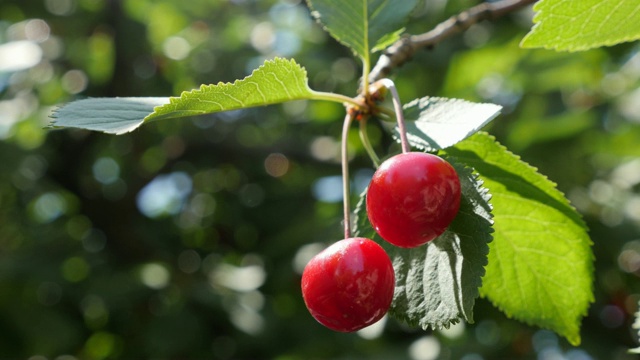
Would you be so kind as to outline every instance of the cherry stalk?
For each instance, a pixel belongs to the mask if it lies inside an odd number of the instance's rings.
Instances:
[[[369,156],[373,163],[376,168],[380,166],[381,162],[369,140],[366,127],[367,125],[368,117],[366,116],[359,120],[359,132],[360,138],[364,148]]]
[[[389,79],[385,78],[378,81],[390,91],[392,95],[392,99],[393,103],[401,141],[402,152],[406,153],[410,151],[410,146],[407,138],[406,131],[405,122],[402,109],[402,105],[399,96],[398,92],[393,81]]]
[[[367,213],[370,222],[377,233],[390,244],[405,248],[413,248],[426,244],[444,233],[459,211],[461,192],[459,178],[454,168],[443,159],[433,154],[410,151],[401,103],[394,83],[388,79],[383,79],[378,82],[391,92],[401,141],[402,153],[385,160],[374,173],[368,188],[366,201]]]
[[[341,152],[342,174],[343,196],[344,224],[344,229],[345,239],[350,238],[351,234],[350,207],[350,193],[349,172],[349,168],[348,161],[349,163],[348,150],[348,135],[349,129],[353,120],[353,115],[349,112],[347,112],[343,124],[341,144]]]

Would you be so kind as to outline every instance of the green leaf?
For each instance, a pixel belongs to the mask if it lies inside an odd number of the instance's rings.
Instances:
[[[435,151],[451,146],[470,136],[496,117],[503,108],[499,105],[487,103],[475,103],[457,99],[430,97],[425,97],[412,101],[404,106],[405,124],[407,131],[407,137],[412,145],[424,151]],[[397,127],[393,137],[399,138]]]
[[[414,326],[438,328],[446,327],[463,319],[473,323],[473,307],[481,285],[489,249],[488,244],[491,240],[491,208],[488,202],[489,195],[475,174],[449,157],[448,161],[456,168],[460,178],[463,197],[458,215],[444,234],[426,245],[411,249],[405,249],[393,246],[380,238],[371,227],[366,214],[366,191],[362,196],[356,208],[356,236],[364,236],[378,241],[385,249],[392,259],[396,276],[396,287],[390,314]]]
[[[417,0],[404,0],[400,1],[386,0],[307,0],[313,16],[322,23],[331,36],[354,51],[356,55],[368,61],[369,55],[373,48],[378,49],[385,44],[390,44],[399,38],[400,34],[398,30],[402,28],[410,12],[414,9],[418,2]]]
[[[238,80],[233,83],[220,83],[213,85],[202,85],[200,89],[182,93],[180,97],[172,97],[168,104],[155,108],[154,112],[146,117],[145,121],[199,115],[273,104],[293,100],[314,98],[317,93],[309,88],[306,70],[293,60],[276,58],[267,61],[250,75],[242,80]]]
[[[147,115],[153,112],[154,107],[168,102],[170,98],[160,98],[142,97],[138,98],[130,97],[128,98],[93,98],[78,100],[67,104],[53,111],[52,120],[49,126],[51,128],[77,128],[103,132],[118,135],[132,131],[141,125]]]
[[[489,261],[481,290],[481,294],[489,299],[509,316],[530,324],[550,329],[567,338],[574,346],[580,343],[580,323],[593,299],[593,256],[587,230],[580,216],[551,181],[497,143],[493,137],[481,132],[447,149],[447,153],[475,169],[492,195],[494,222],[494,239],[490,246]]]
[[[180,97],[162,98],[101,98],[85,99],[72,102],[54,111],[52,116],[54,120],[49,125],[53,128],[78,128],[99,131],[112,134],[121,134],[132,131],[147,121],[207,114],[244,108],[274,104],[291,100],[308,99],[329,100],[342,102],[352,100],[337,94],[315,92],[309,88],[306,70],[292,60],[276,58],[267,61],[246,78],[230,83],[219,83],[215,85],[203,85],[200,89],[182,93]]]
[[[534,5],[534,9],[538,12],[533,20],[535,25],[522,41],[521,46],[527,48],[534,48],[543,47],[549,49],[575,51],[584,50],[596,47],[613,45],[623,42],[640,39],[640,2],[635,0],[542,0]]]

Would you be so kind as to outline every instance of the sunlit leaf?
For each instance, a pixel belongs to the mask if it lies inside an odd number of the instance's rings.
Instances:
[[[575,51],[588,49],[601,46],[608,46],[628,41],[640,39],[640,2],[636,0],[541,0],[533,6],[537,13],[534,19],[535,25],[522,41],[522,46],[528,48],[544,47],[549,49]]]
[[[447,158],[457,170],[460,177],[463,197],[458,215],[444,234],[426,245],[411,249],[405,249],[394,246],[381,239],[375,232],[368,221],[365,202],[367,197],[363,194],[356,208],[356,226],[355,231],[357,235],[371,238],[379,242],[389,254],[392,259],[396,276],[396,287],[393,302],[390,311],[392,315],[412,325],[424,328],[446,328],[462,319],[473,323],[473,307],[481,286],[484,267],[487,263],[488,244],[491,240],[491,208],[488,202],[490,196],[475,175],[451,158]]]
[[[503,108],[497,104],[468,102],[464,100],[432,97],[426,97],[410,102],[404,106],[404,112],[408,137],[412,145],[422,150],[429,151],[439,150],[451,146],[473,134],[497,116]],[[397,139],[399,135],[397,129],[394,134]]]
[[[494,239],[490,246],[489,261],[480,294],[486,297],[509,316],[530,324],[550,329],[565,337],[574,345],[580,344],[580,323],[593,299],[593,257],[590,240],[584,223],[579,215],[552,182],[510,152],[485,133],[478,133],[445,151],[477,171],[492,195],[494,222]]]
[[[293,100],[308,99],[314,97],[314,92],[309,88],[306,70],[293,60],[276,58],[266,62],[246,78],[230,83],[220,83],[213,85],[202,85],[200,89],[182,93],[180,97],[172,97],[168,104],[158,107],[144,120],[153,120],[206,114],[272,104]]]

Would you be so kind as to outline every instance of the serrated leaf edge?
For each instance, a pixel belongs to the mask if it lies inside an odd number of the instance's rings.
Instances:
[[[547,50],[564,51],[572,52],[583,51],[606,46],[612,46],[627,42],[635,41],[640,39],[640,35],[631,35],[623,37],[622,39],[607,41],[598,44],[588,45],[582,45],[573,47],[569,46],[547,45],[549,44],[535,45],[530,45],[526,42],[544,26],[541,17],[545,11],[540,9],[544,0],[540,1],[535,3],[532,9],[536,12],[532,20],[534,24],[531,29],[523,38],[520,42],[519,46],[524,49],[529,49],[542,48]]]
[[[154,112],[146,116],[144,120],[145,122],[177,117],[199,115],[255,107],[271,105],[288,101],[306,99],[312,99],[315,92],[308,87],[308,78],[306,69],[295,61],[295,59],[288,59],[277,57],[267,60],[243,79],[238,79],[233,82],[219,82],[215,84],[203,84],[197,89],[182,92],[179,96],[169,98],[169,103],[154,107]],[[240,100],[236,100],[242,105],[237,108],[228,108],[224,109],[221,105],[221,110],[212,112],[199,110],[183,110],[171,112],[168,114],[157,114],[157,112],[162,110],[166,107],[178,104],[191,98],[197,98],[202,94],[208,91],[213,91],[216,89],[222,89],[240,86],[249,82],[256,73],[264,71],[269,66],[281,66],[281,64],[295,67],[304,75],[306,89],[303,89],[309,96],[298,97],[290,96],[285,100],[279,100],[267,101],[263,94],[264,101],[266,102],[248,106],[244,106]]]
[[[537,167],[531,165],[525,161],[523,161],[519,155],[513,153],[505,146],[496,140],[495,136],[489,134],[485,132],[480,131],[476,134],[480,136],[485,136],[493,141],[508,154],[512,156],[522,164],[537,173],[542,178],[547,181],[553,187],[554,191],[564,199],[565,205],[571,209],[576,216],[576,218],[572,220],[582,227],[585,231],[589,231],[581,215],[570,202],[563,192],[558,189],[556,183],[551,180],[545,175],[539,172]],[[527,320],[520,319],[486,296],[482,291],[482,286],[480,292],[481,297],[488,300],[509,318],[512,318],[532,326],[541,327],[539,325]],[[592,276],[589,291],[588,305],[593,304],[595,300],[594,291],[594,280]],[[593,274],[595,257],[593,252],[590,252],[588,271]],[[580,334],[578,333],[576,338],[570,338],[568,334],[561,334],[574,345],[579,345],[580,341]],[[588,310],[589,306],[586,306],[579,316],[578,322],[588,315]],[[593,241],[589,238],[589,246],[593,246]],[[482,179],[482,174],[479,175]],[[549,329],[554,331],[554,329]]]

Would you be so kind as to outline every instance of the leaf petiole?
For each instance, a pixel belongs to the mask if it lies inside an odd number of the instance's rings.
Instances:
[[[358,109],[366,109],[367,107],[365,104],[360,102],[353,98],[337,93],[325,92],[310,90],[311,95],[309,97],[310,100],[323,100],[335,102],[352,105]]]

